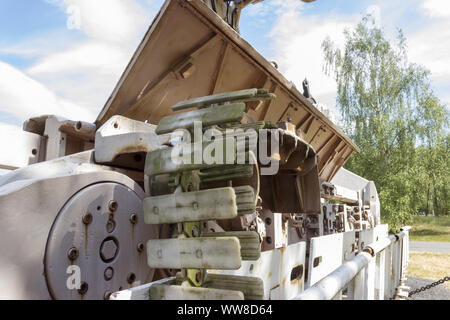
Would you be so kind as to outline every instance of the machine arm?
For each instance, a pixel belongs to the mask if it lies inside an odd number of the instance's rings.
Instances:
[[[241,13],[244,8],[249,5],[259,3],[265,0],[207,0],[203,0],[204,3],[219,15],[234,29],[238,32],[238,27]],[[316,0],[299,0],[305,2],[312,2]]]

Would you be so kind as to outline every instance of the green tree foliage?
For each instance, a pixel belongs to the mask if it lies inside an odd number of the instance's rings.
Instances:
[[[440,214],[448,214],[449,160],[448,110],[433,93],[429,79],[430,73],[424,67],[408,62],[406,40],[400,29],[396,43],[387,40],[382,30],[376,26],[372,18],[369,16],[364,18],[353,31],[345,30],[346,43],[343,50],[337,48],[328,37],[322,45],[326,63],[324,67],[326,73],[335,77],[337,84],[337,105],[342,115],[344,131],[350,136],[361,149],[361,153],[353,155],[346,165],[348,169],[376,183],[380,198],[382,219],[395,226],[408,222],[411,214],[423,210]]]

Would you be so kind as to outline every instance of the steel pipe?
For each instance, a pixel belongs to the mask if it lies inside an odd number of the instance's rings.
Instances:
[[[297,295],[293,300],[330,300],[334,297],[366,266],[371,261],[372,257],[368,252],[361,252],[351,260],[347,262],[310,288]]]
[[[393,243],[406,236],[407,232],[410,228],[406,227],[399,233],[388,237],[375,242],[365,247],[363,251],[357,255],[351,260],[345,263],[327,276],[308,289],[296,296],[293,300],[331,300],[352,281],[359,272],[368,265],[371,260],[379,253],[383,251]]]

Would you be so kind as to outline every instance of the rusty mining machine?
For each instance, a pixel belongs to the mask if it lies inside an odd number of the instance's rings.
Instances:
[[[94,124],[69,120],[54,116],[42,116],[25,121],[22,132],[11,137],[4,130],[0,140],[14,139],[17,148],[0,154],[0,168],[14,170],[0,178],[0,299],[356,299],[386,299],[401,295],[408,252],[408,230],[389,238],[387,226],[380,223],[380,207],[375,184],[342,168],[357,147],[341,130],[318,110],[308,92],[302,93],[237,33],[241,9],[260,0],[223,1],[166,0]],[[220,141],[232,149],[213,151],[215,158],[227,158],[227,162],[214,161],[184,162],[195,158],[196,146],[207,148]],[[259,146],[256,150],[244,134],[251,129]],[[207,131],[212,135],[230,133],[226,138],[208,139]],[[269,152],[263,162],[259,155],[262,148]],[[270,163],[275,163],[279,169],[268,174]],[[238,154],[244,155],[242,164],[235,161]],[[188,133],[194,133],[194,142],[187,140]]]

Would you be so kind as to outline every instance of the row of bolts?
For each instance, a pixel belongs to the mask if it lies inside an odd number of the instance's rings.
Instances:
[[[68,257],[70,261],[75,261],[79,256],[79,251],[76,247],[72,247],[68,252]],[[108,267],[105,269],[104,276],[105,280],[108,281],[112,279],[114,274],[114,270],[112,267]],[[92,214],[88,212],[83,216],[82,221],[86,226],[90,225],[93,220]],[[86,294],[88,290],[88,285],[86,282],[82,282],[78,291],[79,294],[82,295]],[[118,207],[118,203],[114,200],[109,203],[109,208],[110,212],[114,213]],[[136,279],[135,273],[130,273],[127,277],[127,283],[132,284]],[[138,219],[137,213],[130,216],[130,221],[133,225],[137,223]],[[143,252],[145,248],[144,243],[140,242],[137,245],[137,252]],[[112,292],[106,291],[104,297],[105,300],[108,300]],[[115,229],[107,227],[108,232],[110,233]],[[110,223],[111,217],[108,223]]]

